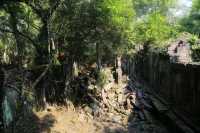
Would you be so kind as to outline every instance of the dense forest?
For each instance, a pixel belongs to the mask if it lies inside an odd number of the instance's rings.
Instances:
[[[66,112],[72,108],[75,112],[80,111],[91,112],[92,117],[102,117],[99,112],[113,112],[111,110],[129,116],[134,109],[130,107],[126,96],[122,110],[119,99],[121,93],[115,92],[119,88],[123,88],[129,77],[128,73],[124,73],[123,66],[126,59],[136,59],[141,52],[148,48],[148,53],[152,52],[159,53],[166,55],[171,44],[177,41],[180,45],[185,41],[189,46],[191,61],[197,63],[200,61],[200,0],[129,0],[1,0],[0,3],[0,87],[0,132],[25,133],[52,133],[56,132],[65,133],[96,132],[92,130],[86,131],[61,130],[55,131],[44,129],[42,128],[53,126],[52,118],[47,120],[51,126],[43,124],[44,125],[36,130],[36,126],[42,124],[34,122],[39,112],[53,112],[54,108],[60,107]],[[117,105],[109,101],[109,90],[115,91],[113,95],[117,95],[118,99]],[[122,133],[127,131],[113,131],[113,133],[118,132]],[[127,110],[131,110],[128,115],[126,114]],[[98,114],[93,110],[99,110]],[[85,125],[80,126],[80,128],[84,127]],[[30,121],[26,122],[28,118]]]

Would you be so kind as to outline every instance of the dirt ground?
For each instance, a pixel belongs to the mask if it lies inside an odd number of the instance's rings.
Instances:
[[[120,86],[113,84],[113,79],[109,80],[108,86],[106,86],[107,90],[105,89],[101,90],[102,100],[100,101],[96,101],[104,104],[100,107],[95,103],[89,103],[92,105],[78,106],[74,107],[74,104],[72,103],[66,107],[67,106],[53,106],[47,105],[47,108],[45,110],[37,112],[35,111],[31,112],[32,115],[25,116],[18,120],[18,121],[14,128],[15,133],[169,133],[166,127],[158,120],[146,109],[148,104],[146,105],[141,101],[149,97],[142,91],[136,87],[135,88],[136,81],[133,85],[132,81],[126,81],[126,76],[122,85]],[[94,85],[91,85],[87,88],[95,88]],[[130,88],[134,88],[133,90],[128,89]],[[145,110],[148,113],[144,113]]]
[[[81,110],[75,110],[71,108],[70,109],[65,107],[57,107],[49,106],[47,110],[39,112],[35,112],[32,116],[28,117],[27,119],[20,122],[20,126],[19,124],[18,127],[15,131],[18,133],[122,133],[127,132],[126,127],[125,127],[118,123],[111,120],[102,120],[94,119],[91,115],[87,114],[80,109]]]
[[[152,118],[151,122],[144,120],[139,119],[137,116],[127,116],[122,119],[127,120],[122,123],[113,120],[123,116],[116,116],[116,115],[112,117],[108,116],[106,119],[106,116],[98,118],[93,118],[93,116],[89,114],[87,114],[82,110],[67,109],[66,107],[54,107],[50,106],[47,110],[39,112],[34,113],[34,115],[21,122],[20,123],[21,128],[18,128],[21,130],[16,130],[16,133],[169,133],[165,126],[164,126],[158,121]],[[128,121],[129,118],[129,123]]]

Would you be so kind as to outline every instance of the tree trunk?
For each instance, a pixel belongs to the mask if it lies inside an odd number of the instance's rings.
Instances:
[[[15,38],[16,42],[16,52],[17,60],[15,60],[15,62],[20,68],[23,64],[23,58],[24,48],[24,44],[20,39],[20,37],[18,33],[17,24],[17,20],[15,11],[12,10],[12,7],[9,7],[8,10],[10,14],[10,16],[11,16],[9,21],[10,21],[11,26],[13,30],[13,34]]]
[[[121,60],[121,56],[117,56],[116,61],[116,82],[119,84],[121,84],[122,80],[122,68],[121,64],[122,66]]]
[[[47,20],[44,20],[43,23],[43,25],[40,32],[38,40],[39,40],[39,43],[37,47],[36,48],[37,51],[36,64],[44,64],[49,63],[49,50],[48,48],[50,44],[49,43],[49,35],[48,28],[48,24]]]
[[[4,83],[4,74],[2,70],[0,68],[0,133],[4,133],[3,117],[3,111],[2,104],[4,96],[3,81]]]
[[[96,43],[96,56],[97,66],[97,70],[100,71],[101,69],[101,58],[100,51],[100,47],[99,43]]]

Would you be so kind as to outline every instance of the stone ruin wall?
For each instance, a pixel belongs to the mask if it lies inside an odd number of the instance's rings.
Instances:
[[[136,78],[141,80],[148,84],[152,91],[156,93],[170,104],[170,107],[176,110],[188,118],[189,118],[194,122],[200,123],[200,64],[191,63],[185,64],[172,62],[169,55],[162,55],[164,54],[150,52],[149,54],[141,53],[131,59],[130,58],[123,60],[123,67],[130,77],[131,78]]]

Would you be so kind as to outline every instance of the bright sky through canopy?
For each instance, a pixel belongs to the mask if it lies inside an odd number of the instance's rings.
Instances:
[[[178,4],[176,8],[177,8],[175,14],[175,16],[181,16],[186,15],[189,11],[192,5],[192,0],[178,0]]]

